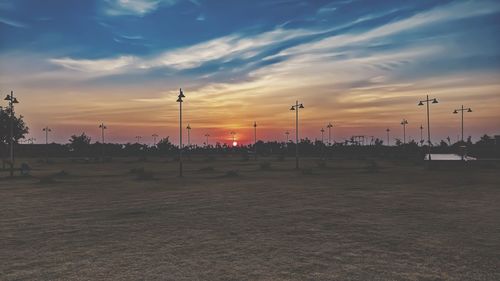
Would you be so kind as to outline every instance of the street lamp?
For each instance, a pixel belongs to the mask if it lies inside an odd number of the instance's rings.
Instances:
[[[14,97],[13,91],[11,91],[10,96],[8,93],[4,100],[8,101],[9,105],[11,118],[10,119],[10,176],[12,177],[14,174],[14,116],[14,104],[20,103],[16,100],[18,99]]]
[[[453,112],[453,114],[458,114],[459,110],[461,113],[461,141],[464,142],[464,112],[472,112],[472,109],[470,108],[464,108],[463,104],[460,109],[455,109]]]
[[[105,136],[104,132],[107,128],[107,126],[103,123],[102,122],[99,126],[99,127],[101,130],[101,141],[102,139],[101,147],[102,147],[101,151],[102,155],[102,159],[104,160],[104,151],[105,147],[104,149]]]
[[[433,104],[437,104],[438,102],[436,98],[429,99],[429,97],[427,94],[426,99],[427,100],[421,100],[418,104],[418,106],[423,106],[424,104],[423,105],[424,101],[426,103],[427,113],[427,122],[428,140],[428,146],[429,144],[428,150],[429,162],[431,159],[431,148],[432,142],[431,144],[430,125],[430,119],[429,106],[429,102],[431,102]]]
[[[206,147],[208,147],[209,143],[209,136],[210,136],[207,132],[204,136],[206,137]]]
[[[420,127],[419,126],[420,132],[420,145],[422,146],[424,142],[423,135],[423,128],[422,123]]]
[[[140,139],[142,139],[142,136],[137,136],[135,137],[137,141],[136,140],[137,144],[140,144]]]
[[[257,135],[256,133],[257,125],[255,120],[253,125],[254,129],[254,155],[256,161],[257,157],[257,148],[256,144],[257,142]]]
[[[390,146],[390,136],[389,138],[390,129],[388,128],[386,129],[387,137],[387,146]]]
[[[325,132],[324,128],[321,128],[320,133],[321,131],[321,142],[323,145],[324,141],[324,132]]]
[[[185,97],[182,90],[180,87],[178,98],[176,102],[180,103],[179,104],[179,177],[183,177],[183,173],[182,156],[182,152],[183,148],[182,143],[182,107],[183,99],[181,99]]]
[[[233,131],[230,132],[230,133],[232,136],[232,145],[234,148],[235,144],[235,136],[237,134]]]
[[[327,126],[328,130],[328,134],[329,134],[328,138],[328,142],[331,147],[331,130],[333,127],[333,126],[330,122]]]
[[[405,119],[403,119],[400,124],[403,126],[403,144],[406,144],[406,126],[408,123],[409,122]]]
[[[51,133],[51,129],[47,126],[41,130],[45,132],[46,139],[45,137],[46,141],[46,161],[48,164],[49,158],[49,154],[48,139],[48,135],[50,131]]]
[[[291,106],[290,110],[295,111],[296,115],[296,169],[299,169],[299,147],[298,149],[299,143],[299,127],[298,123],[299,117],[299,109],[303,109],[304,108],[303,104],[296,101],[296,104]]]
[[[189,149],[191,144],[190,143],[190,132],[191,128],[189,124],[188,124],[186,128],[188,133],[188,147]]]
[[[156,140],[158,136],[156,133],[154,134],[152,134],[153,140],[153,146],[157,147],[155,146],[157,146]]]

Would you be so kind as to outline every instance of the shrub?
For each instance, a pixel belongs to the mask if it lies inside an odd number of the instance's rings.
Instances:
[[[215,169],[211,166],[207,166],[209,167],[204,167],[199,169],[199,172],[206,173],[215,171]]]
[[[310,168],[305,168],[301,170],[302,174],[305,175],[312,175],[314,174],[312,169]]]
[[[327,162],[324,160],[319,160],[317,163],[318,168],[326,168],[327,166]]]
[[[136,179],[139,180],[152,180],[154,179],[154,175],[153,172],[149,171],[143,171],[136,174]]]
[[[261,162],[259,165],[259,166],[261,170],[270,170],[271,168],[271,163],[266,161],[265,162]]]
[[[228,170],[230,171],[226,171],[225,176],[226,177],[237,177],[239,176],[239,172],[236,170]]]

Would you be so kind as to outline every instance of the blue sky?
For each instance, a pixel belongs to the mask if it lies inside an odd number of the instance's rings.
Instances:
[[[222,133],[229,128],[241,128],[242,132],[256,120],[262,123],[266,138],[281,138],[283,129],[291,126],[291,118],[285,109],[296,99],[302,99],[312,111],[304,111],[305,134],[314,139],[325,122],[338,124],[338,141],[353,134],[365,133],[382,137],[387,126],[398,129],[399,120],[406,117],[416,129],[424,121],[421,109],[413,105],[426,94],[435,95],[443,101],[435,110],[437,138],[457,135],[457,117],[448,113],[463,103],[480,110],[469,118],[469,135],[500,133],[500,117],[496,109],[500,103],[500,35],[500,1],[363,1],[359,0],[317,1],[283,0],[253,1],[170,0],[36,1],[19,0],[13,1],[0,0],[0,91],[15,90],[23,101],[20,109],[35,130],[48,124],[56,127],[54,139],[65,141],[68,134],[95,130],[95,123],[106,121],[116,128],[127,128],[128,133],[113,132],[116,141],[125,141],[132,136],[160,131],[169,136],[175,126],[175,93],[180,86],[186,90],[191,107],[187,118],[200,129],[199,140],[208,129]]]

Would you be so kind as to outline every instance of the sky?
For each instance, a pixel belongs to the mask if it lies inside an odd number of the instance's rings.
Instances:
[[[177,142],[179,105],[176,101],[180,87],[186,96],[183,106],[184,126],[191,125],[191,143],[203,144],[206,133],[210,134],[209,142],[230,142],[232,130],[241,144],[252,142],[254,120],[259,139],[284,141],[287,129],[295,137],[295,114],[288,108],[298,100],[306,107],[300,111],[300,138],[321,139],[321,129],[331,122],[333,139],[340,142],[354,135],[374,136],[386,140],[386,129],[391,128],[391,141],[402,136],[401,119],[408,119],[407,138],[420,140],[420,124],[426,125],[425,107],[416,105],[428,95],[440,102],[431,106],[431,127],[433,143],[449,136],[453,142],[460,133],[460,116],[451,112],[463,104],[474,111],[465,115],[465,135],[477,140],[483,134],[500,135],[500,2],[492,0],[476,1],[453,1],[269,0],[263,1],[204,0],[0,0],[0,93],[4,95],[12,90],[20,101],[15,111],[23,115],[30,128],[30,135],[40,143],[45,141],[43,126],[53,128],[48,140],[66,143],[71,135],[85,132],[96,142],[100,137],[99,123],[106,123],[106,141],[134,142],[139,135],[144,143],[152,143],[152,133]]]

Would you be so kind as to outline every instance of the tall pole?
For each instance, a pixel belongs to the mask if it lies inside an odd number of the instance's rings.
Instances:
[[[256,134],[257,130],[256,132],[257,125],[255,121],[254,122],[254,126],[253,124],[254,128],[254,156],[256,161],[257,157],[257,145],[256,147],[257,139],[257,132]]]
[[[328,143],[330,147],[331,145],[331,130],[333,126],[330,122],[327,126],[328,130]]]
[[[389,128],[386,129],[387,137],[387,146],[390,146],[390,140],[389,136],[390,130]]]
[[[299,118],[299,109],[300,109],[304,108],[303,104],[299,104],[298,100],[297,100],[295,105],[291,105],[293,106],[289,109],[291,110],[295,110],[296,116],[296,158],[296,169],[299,169],[299,126],[298,122]]]
[[[190,142],[190,132],[191,128],[189,124],[188,125],[186,128],[188,133],[188,149],[191,145]]]
[[[470,108],[464,108],[464,104],[463,106],[462,104],[460,109],[455,109],[453,113],[456,114],[457,114],[459,110],[461,113],[461,141],[464,142],[464,113],[465,111],[470,112],[472,112],[472,109]]]
[[[296,169],[299,169],[299,135],[298,122],[299,112],[298,105],[298,101],[296,101]]]
[[[107,129],[106,125],[103,123],[102,122],[99,126],[99,127],[101,130],[101,142],[102,140],[101,147],[102,158],[104,161],[105,152],[104,154],[105,146],[105,129]]]
[[[404,118],[401,122],[401,124],[403,127],[403,144],[406,144],[406,126],[408,123],[409,122],[405,119]]]
[[[210,136],[208,133],[204,135],[206,138],[206,147],[208,147],[209,143],[209,136]]]
[[[423,140],[423,127],[421,123],[420,130],[420,143],[422,146],[424,141]]]
[[[51,130],[47,125],[46,127],[41,130],[45,132],[45,135],[46,139],[45,137],[46,143],[45,141],[46,147],[45,145],[46,149],[46,161],[48,164],[49,158],[49,154],[48,139],[48,135]]]
[[[179,102],[179,177],[183,177],[183,173],[182,154],[183,147],[182,144],[182,105],[183,101],[182,98],[185,97],[183,93],[182,89],[179,89],[179,93],[177,102]]]
[[[429,102],[435,103],[439,103],[438,102],[436,98],[431,99],[430,100],[428,95],[426,95],[426,100],[420,101],[418,105],[421,106],[422,106],[424,102],[426,103],[427,113],[427,123],[428,141],[428,154],[429,160],[433,160],[431,158],[431,146],[432,146],[430,130],[430,115]]]

